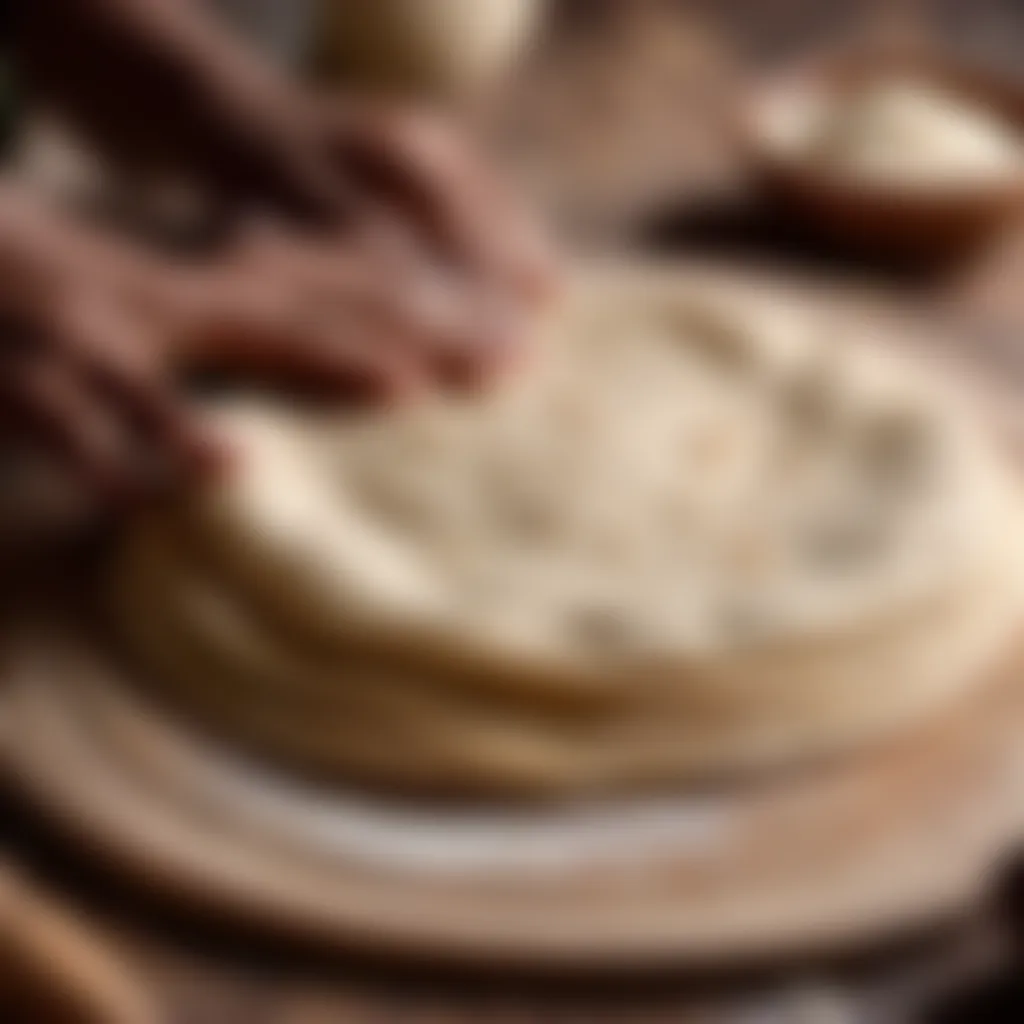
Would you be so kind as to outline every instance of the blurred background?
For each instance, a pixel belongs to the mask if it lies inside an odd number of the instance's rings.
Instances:
[[[553,224],[568,251],[620,257],[641,253],[764,267],[805,280],[875,289],[957,329],[961,345],[973,344],[1012,387],[1024,379],[1024,205],[1018,196],[970,208],[971,244],[902,246],[887,237],[855,238],[770,178],[764,154],[742,129],[743,115],[777,76],[838,53],[906,53],[940,67],[939,77],[968,81],[971,96],[989,97],[1014,132],[1024,123],[1024,4],[1015,0],[416,0],[214,0],[217,14],[275,63],[337,95],[384,88],[434,99],[452,108]],[[798,964],[776,971],[708,979],[666,978],[629,985],[539,986],[498,978],[486,982],[393,973],[374,963],[309,961],[226,936],[203,934],[97,876],[13,803],[0,810],[0,834],[17,859],[32,864],[68,904],[80,908],[182,1024],[301,1024],[373,1022],[720,1022],[724,1024],[882,1024],[931,1019],[1024,1020],[1020,993],[973,987],[992,964],[1007,956],[1006,901],[984,908],[952,932],[840,964]],[[10,172],[36,188],[87,208],[120,228],[175,245],[183,236],[180,206],[97,163],[7,74],[0,81],[5,148]],[[942,222],[950,211],[942,206],[925,220]]]

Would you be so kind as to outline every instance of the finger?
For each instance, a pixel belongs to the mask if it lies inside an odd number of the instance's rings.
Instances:
[[[251,310],[259,299],[262,323],[275,322],[331,338],[339,325],[348,332],[358,329],[366,344],[384,348],[404,360],[417,364],[422,376],[454,381],[472,378],[492,364],[514,337],[491,309],[487,318],[477,315],[484,305],[440,271],[419,259],[419,265],[393,269],[377,265],[372,258],[352,258],[356,247],[306,243],[277,246],[267,257],[261,274],[247,280]],[[286,287],[272,299],[263,290],[263,276],[272,272],[274,282],[286,282]]]
[[[407,246],[375,245],[385,237],[375,232],[379,224],[369,228],[364,239],[342,238],[303,239],[266,233],[249,241],[236,257],[234,270],[218,300],[223,310],[241,310],[253,318],[286,319],[290,314],[300,322],[312,313],[329,323],[332,316],[345,320],[353,315],[393,311],[399,322],[413,328],[420,325],[429,332],[457,327],[464,317],[458,304],[444,299],[453,290],[445,274]]]
[[[37,359],[6,368],[0,389],[7,416],[24,425],[27,441],[35,440],[85,484],[90,493],[104,500],[125,500],[131,493],[130,472],[116,424],[70,369],[55,362]]]
[[[406,367],[415,368],[417,352],[429,353],[442,326],[431,311],[415,303],[420,275],[410,279],[349,243],[303,240],[263,230],[240,242],[229,274],[220,279],[220,290],[208,298],[201,321],[193,323],[193,338],[184,345],[197,365],[262,373],[288,372],[291,380],[308,380],[331,369],[345,378],[357,367],[382,365],[388,381],[403,385]],[[442,325],[450,330],[451,320]]]
[[[308,314],[317,317],[327,331],[334,323],[356,321],[381,344],[417,363],[421,376],[449,383],[478,383],[512,361],[510,357],[524,349],[523,320],[514,306],[465,287],[465,282],[420,259],[388,274],[369,259],[358,260],[363,273],[349,277],[339,288],[332,269],[333,251],[327,246],[320,253],[304,246],[296,266],[303,292],[298,299],[306,304]]]
[[[490,258],[490,246],[485,244],[479,224],[468,214],[467,175],[460,161],[456,160],[449,140],[431,130],[418,118],[379,113],[357,118],[346,114],[327,143],[335,158],[350,168],[365,190],[395,207],[398,216],[405,220],[411,217],[425,238],[444,258],[461,267],[476,267]]]
[[[366,190],[383,195],[411,217],[427,240],[444,258],[460,269],[473,271],[486,278],[500,280],[532,296],[550,275],[539,234],[527,228],[528,218],[514,213],[511,201],[441,125],[423,117],[392,114],[354,120],[350,114],[336,126],[331,146],[336,158],[347,162]]]
[[[396,334],[399,341],[421,348],[484,349],[500,348],[500,338],[509,339],[511,316],[499,316],[500,303],[465,287],[464,281],[427,260],[410,245],[407,234],[402,242],[388,232],[388,226],[379,221],[368,225],[365,238],[300,239],[264,227],[239,247],[238,275],[224,299],[255,309],[259,306],[264,317],[285,316],[290,305],[297,316],[312,313],[328,326],[336,318],[364,317]],[[373,245],[376,237],[386,239],[384,248]]]
[[[54,344],[76,368],[99,399],[118,406],[134,452],[150,455],[149,475],[157,486],[162,482],[169,485],[194,472],[212,471],[222,464],[226,454],[207,431],[203,430],[182,396],[176,394],[169,373],[153,353],[158,346],[146,340],[146,331],[132,322],[100,307],[83,305],[76,308],[73,315],[65,315],[54,330]]]
[[[407,280],[398,295],[379,292],[368,298],[364,316],[386,343],[414,358],[423,376],[441,383],[463,386],[481,384],[514,361],[515,354],[523,349],[525,336],[518,318],[508,315],[501,304],[489,304],[446,281],[423,272]]]
[[[275,223],[254,221],[237,239],[224,264],[225,274],[220,275],[220,305],[286,305],[297,301],[351,303],[360,308],[368,303],[406,304],[410,285],[435,277],[441,282],[444,275],[440,267],[425,260],[425,254],[394,216],[385,212],[379,203],[365,210],[359,220],[341,231],[315,236],[299,236]]]
[[[153,491],[172,489],[196,476],[205,476],[218,473],[231,461],[231,452],[213,431],[204,427],[197,412],[168,383],[124,372],[117,364],[104,364],[93,367],[95,388],[120,402],[131,430],[134,449],[147,459],[147,474]]]
[[[385,344],[369,325],[356,321],[350,312],[346,318],[336,317],[326,322],[307,311],[302,319],[290,314],[249,319],[245,316],[227,316],[218,322],[207,323],[197,359],[202,368],[243,375],[279,386],[283,383],[306,391],[358,402],[392,400],[415,390],[415,366]]]
[[[365,203],[362,216],[350,226],[349,237],[353,250],[376,266],[392,270],[398,274],[408,273],[422,263],[425,255],[422,246],[405,225],[401,210],[377,197]]]
[[[354,243],[350,233],[300,237],[275,225],[257,224],[238,239],[225,264],[226,274],[220,279],[223,287],[222,304],[241,302],[245,304],[266,303],[268,291],[273,294],[276,302],[299,291],[307,293],[318,290],[336,295],[357,297],[376,288],[381,280],[399,269],[393,261],[384,259],[383,249]]]
[[[520,364],[529,350],[529,337],[520,318],[507,313],[500,305],[491,310],[486,307],[477,308],[467,326],[457,335],[443,339],[433,352],[433,364],[436,376],[443,381],[461,387],[479,387]]]

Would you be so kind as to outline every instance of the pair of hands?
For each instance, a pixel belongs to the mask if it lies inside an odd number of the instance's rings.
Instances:
[[[204,265],[177,266],[33,209],[14,196],[0,197],[0,310],[6,317],[6,341],[0,344],[0,398],[7,429],[44,445],[101,497],[146,493],[221,461],[223,455],[174,385],[177,371],[211,367],[258,374],[353,400],[397,398],[429,386],[480,382],[514,360],[530,305],[549,287],[547,260],[536,234],[457,133],[433,115],[364,102],[326,105],[242,52],[194,4],[173,0],[39,0],[26,6],[15,38],[25,78],[118,165],[183,179],[245,211],[269,213],[292,228],[251,232]]]

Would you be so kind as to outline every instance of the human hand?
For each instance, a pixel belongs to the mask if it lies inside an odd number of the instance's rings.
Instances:
[[[265,224],[246,234],[214,264],[192,275],[185,295],[175,298],[179,306],[176,352],[180,362],[263,375],[358,401],[402,399],[436,387],[479,385],[521,361],[527,349],[528,324],[521,311],[467,285],[456,275],[450,275],[373,235],[343,234],[313,238],[297,236]]]
[[[364,101],[326,105],[249,54],[196,5],[175,0],[36,0],[23,8],[16,48],[25,78],[108,156],[119,163],[169,172],[237,206],[262,206],[308,223],[332,226],[368,223],[456,271],[508,301],[521,301],[549,285],[549,262],[537,232],[458,131],[436,115]]]
[[[184,372],[212,368],[296,386],[350,402],[394,400],[437,385],[478,383],[507,366],[518,353],[518,325],[505,323],[500,312],[460,294],[425,268],[397,259],[389,249],[349,236],[310,242],[266,231],[255,233],[212,262],[189,266],[171,264],[36,212],[14,214],[0,202],[0,227],[6,231],[0,262],[22,268],[20,278],[8,274],[0,291],[3,330],[0,334],[0,431],[59,460],[93,496],[108,504],[144,498],[221,465],[225,455],[177,382]]]

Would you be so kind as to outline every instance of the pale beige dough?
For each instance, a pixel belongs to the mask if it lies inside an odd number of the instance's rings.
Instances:
[[[984,680],[1023,618],[1024,508],[1014,479],[992,440],[954,394],[915,363],[860,338],[855,323],[787,308],[769,294],[722,287],[695,287],[669,274],[616,272],[584,281],[572,291],[529,372],[496,393],[476,399],[441,398],[407,411],[353,415],[301,413],[249,402],[217,411],[243,456],[234,478],[137,527],[115,559],[110,582],[116,625],[153,679],[193,714],[277,761],[332,776],[397,786],[518,795],[677,782],[826,753],[876,738],[928,715]]]
[[[825,89],[783,96],[767,111],[764,127],[767,141],[785,156],[809,161],[819,167],[871,186],[907,188],[920,191],[982,187],[1005,184],[1024,174],[1024,144],[1012,120],[976,101],[914,78],[882,76],[830,95]]]

